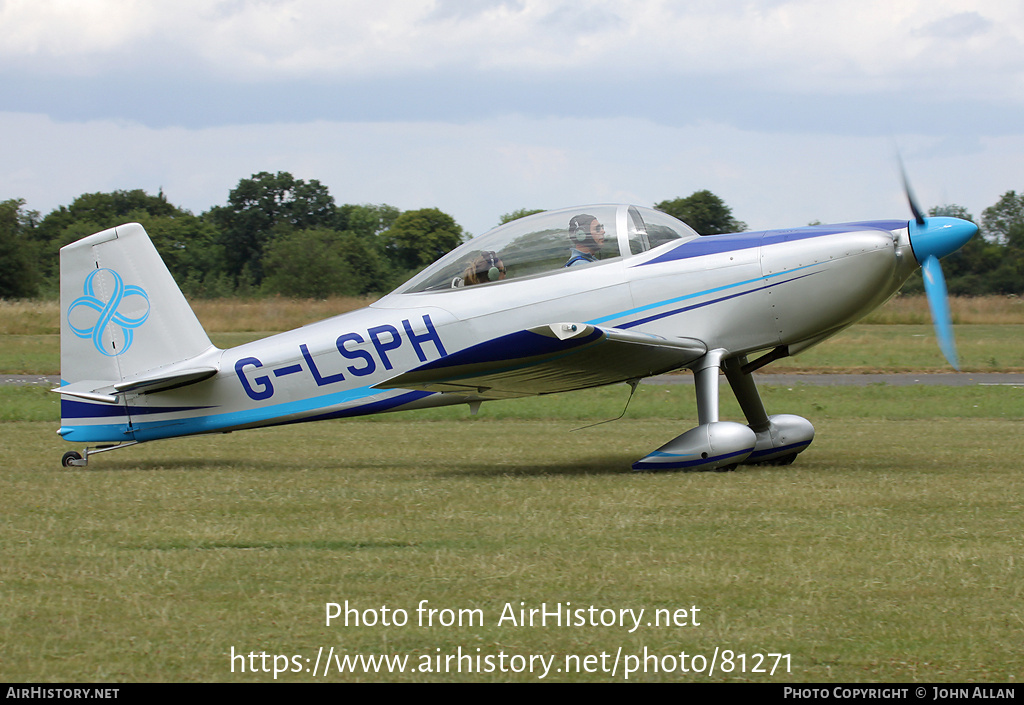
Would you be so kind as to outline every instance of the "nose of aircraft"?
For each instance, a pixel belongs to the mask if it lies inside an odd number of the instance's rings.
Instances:
[[[912,220],[910,224],[910,240],[915,257],[922,266],[929,257],[941,258],[957,250],[967,243],[978,231],[978,226],[968,221],[951,217],[930,217],[922,219],[923,223]]]
[[[928,300],[937,337],[941,350],[952,367],[959,370],[947,290],[939,259],[957,250],[967,243],[978,231],[977,226],[969,221],[948,217],[922,217],[911,197],[911,205],[916,217],[909,222],[910,241],[915,257],[922,267],[925,291]]]

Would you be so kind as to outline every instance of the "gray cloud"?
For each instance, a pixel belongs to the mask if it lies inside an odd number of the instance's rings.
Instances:
[[[371,80],[231,82],[215,78],[189,78],[154,71],[145,77],[129,72],[92,78],[2,76],[7,89],[0,94],[0,111],[42,113],[63,121],[125,119],[153,127],[179,126],[194,129],[235,124],[329,121],[417,121],[462,123],[511,115],[577,118],[637,118],[672,127],[712,122],[747,129],[785,133],[883,135],[905,132],[940,135],[998,135],[1019,133],[1024,125],[1024,104],[976,100],[928,90],[876,91],[851,95],[795,92],[762,86],[746,75],[699,77],[664,74],[641,76],[609,73],[597,78],[582,71],[551,76],[538,73],[436,71]]]
[[[903,136],[908,159],[926,163],[925,174],[950,174],[949,197],[979,211],[1014,184],[1024,147],[1024,9],[1018,0],[991,0],[978,10],[975,0],[862,0],[824,3],[784,0],[702,3],[535,0],[318,0],[133,2],[98,0],[70,6],[50,0],[1,4],[0,117],[9,128],[0,191],[44,210],[87,191],[165,187],[170,197],[197,211],[222,202],[238,179],[261,170],[287,170],[328,183],[340,201],[392,202],[404,208],[434,205],[447,209],[473,231],[492,225],[498,214],[523,207],[551,207],[598,200],[629,200],[647,204],[707,187],[725,197],[743,221],[764,226],[877,215],[876,204],[903,211],[897,183],[887,173],[890,136]],[[582,165],[587,178],[566,178],[566,164]],[[917,177],[914,183],[925,201],[929,183]]]
[[[937,20],[930,22],[914,32],[916,35],[945,40],[960,40],[987,33],[993,26],[992,22],[977,12],[972,12],[959,13]]]
[[[425,20],[430,21],[447,21],[451,20],[460,21],[475,19],[488,12],[492,12],[496,9],[500,9],[515,13],[523,11],[526,5],[525,0],[437,0],[434,9],[426,15]]]

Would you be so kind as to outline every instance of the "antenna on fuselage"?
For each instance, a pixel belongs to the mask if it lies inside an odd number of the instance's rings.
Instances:
[[[631,388],[630,394],[622,411],[618,417],[599,422],[582,427],[574,429],[571,432],[588,429],[590,428],[620,420],[625,414],[639,384],[641,380],[639,379],[627,380],[627,383]]]

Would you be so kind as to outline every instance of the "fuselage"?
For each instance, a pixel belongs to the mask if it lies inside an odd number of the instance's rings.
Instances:
[[[470,287],[459,281],[443,288],[405,287],[365,308],[227,350],[210,350],[201,361],[220,370],[206,381],[154,393],[125,395],[124,404],[106,405],[65,398],[62,403],[62,437],[75,442],[138,441],[477,401],[471,394],[376,388],[401,373],[477,344],[532,327],[564,321],[635,331],[666,338],[695,338],[734,357],[785,346],[795,353],[851,325],[893,295],[917,266],[905,221],[880,221],[712,236],[687,234],[633,254],[622,231],[622,255],[591,264],[509,276]],[[433,266],[443,280],[445,259]]]

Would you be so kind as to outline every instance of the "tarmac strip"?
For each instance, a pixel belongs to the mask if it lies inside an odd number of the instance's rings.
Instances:
[[[879,384],[894,386],[911,386],[915,385],[932,386],[1005,386],[1024,387],[1024,374],[1012,373],[900,373],[896,374],[754,374],[756,384],[766,386],[867,386]],[[694,384],[694,375],[685,373],[661,375],[644,379],[644,384]],[[726,381],[723,375],[721,382]]]
[[[48,386],[52,388],[59,386],[60,382],[60,377],[56,375],[49,376],[45,375],[0,375],[0,385],[33,385]]]

